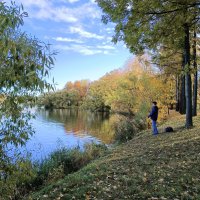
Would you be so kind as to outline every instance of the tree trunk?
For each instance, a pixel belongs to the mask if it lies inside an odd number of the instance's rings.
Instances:
[[[198,76],[197,63],[197,59],[196,50],[197,52],[196,45],[196,30],[194,30],[194,36],[193,40],[194,38],[193,47],[193,66],[195,71],[194,76],[193,95],[193,109],[192,113],[194,117],[195,116],[197,115],[197,99],[198,83]]]
[[[180,111],[180,84],[179,75],[176,75],[176,111]]]
[[[185,94],[185,75],[182,74],[181,77],[181,82],[180,95],[180,99],[179,103],[180,102],[179,106],[179,110],[180,114],[186,114],[186,101],[185,97],[186,99]],[[184,73],[184,67],[185,63],[184,65],[185,61],[184,61],[185,59],[183,54],[183,58],[182,67]]]
[[[192,90],[191,85],[192,85],[191,81],[190,68],[190,36],[188,23],[184,25],[185,31],[185,38],[184,51],[184,55],[185,59],[184,60],[185,78],[185,86],[186,104],[186,125],[185,123],[186,128],[189,128],[193,126],[192,113]]]

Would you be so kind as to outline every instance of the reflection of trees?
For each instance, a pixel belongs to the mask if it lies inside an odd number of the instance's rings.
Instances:
[[[67,134],[71,134],[72,133],[80,137],[87,135],[87,134],[96,137],[102,141],[107,144],[112,142],[113,136],[113,132],[111,129],[109,121],[109,117],[108,113],[93,113],[85,111],[80,111],[77,109],[56,109],[54,110],[47,110],[49,111],[42,110],[39,112],[43,119],[47,120],[48,121],[62,123],[64,124],[64,128]]]

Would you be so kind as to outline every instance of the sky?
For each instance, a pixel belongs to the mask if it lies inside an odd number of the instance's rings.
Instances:
[[[62,89],[66,83],[66,82],[71,81],[86,79],[93,81],[98,79],[106,73],[123,66],[128,59],[132,56],[123,43],[115,44],[111,42],[114,31],[114,25],[112,24],[104,25],[101,20],[102,12],[94,0],[15,0],[16,4],[24,6],[24,11],[28,12],[28,17],[24,19],[24,23],[23,30],[42,41],[51,44],[51,49],[57,51],[58,53],[55,57],[55,63],[54,67],[51,71],[51,79],[54,77],[57,89]]]

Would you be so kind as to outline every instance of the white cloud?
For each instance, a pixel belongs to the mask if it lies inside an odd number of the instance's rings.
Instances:
[[[114,46],[106,45],[98,45],[97,48],[101,49],[110,50],[114,50],[116,48]]]
[[[72,22],[77,22],[78,20],[76,16],[75,18],[75,16],[71,9],[63,7],[59,7],[61,8],[55,8],[51,9],[48,11],[47,12],[49,13],[49,17],[47,18],[49,18],[56,21]],[[49,12],[50,10],[50,14]]]
[[[100,50],[95,50],[84,48],[82,49],[80,49],[79,52],[84,55],[93,55],[102,53],[102,51]]]
[[[101,18],[101,14],[97,6],[91,3],[87,3],[81,4],[75,7],[70,7],[66,5],[60,4],[58,3],[61,2],[67,2],[67,1],[61,0],[56,0],[58,1],[52,0],[19,0],[19,3],[21,3],[24,5],[25,9],[29,14],[30,18],[45,19],[49,19],[55,21],[68,22],[72,23],[77,22],[79,22],[85,19],[92,19]],[[68,2],[73,3],[78,1],[80,0],[67,0],[69,1]]]
[[[65,37],[56,37],[51,39],[54,39],[55,41],[64,42],[71,42],[80,43],[84,43],[84,42],[78,39],[74,39]]]
[[[113,30],[113,28],[103,27],[100,20],[101,16],[101,11],[97,6],[95,0],[88,0],[87,3],[83,3],[83,1],[79,0],[18,0],[23,4],[26,12],[27,10],[30,17],[29,19],[35,18],[41,20],[48,20],[49,25],[52,21],[61,23],[56,23],[56,28],[52,25],[52,30],[48,29],[49,36],[47,38],[54,41],[54,47],[60,50],[70,51],[82,54],[82,55],[109,54],[115,53],[116,49],[113,45],[112,47],[110,34]],[[58,31],[59,33],[62,36],[58,36]]]
[[[18,2],[23,4],[24,7],[27,8],[25,7],[30,8],[32,6],[37,6],[35,7],[43,8],[49,5],[47,0],[19,0]]]
[[[81,45],[74,44],[70,45],[55,45],[57,46],[54,46],[60,50],[71,51],[82,54],[83,55],[93,55],[103,53],[103,51],[98,49],[98,50],[89,46],[85,45]]]
[[[67,22],[72,23],[79,21],[78,20],[72,11],[74,11],[73,10],[66,7],[54,7],[49,4],[45,6],[42,5],[46,5],[45,4],[44,0],[43,0],[43,4],[38,6],[37,1],[34,5],[38,7],[38,9],[33,9],[29,11],[29,16],[32,18],[43,19],[41,20],[49,19],[53,21],[63,22]]]
[[[59,50],[61,50],[79,53],[83,55],[88,56],[98,54],[102,54],[109,55],[107,54],[111,55],[112,53],[111,49],[100,49],[94,46],[82,45],[76,44],[72,44],[70,45],[56,45],[55,47]]]
[[[74,3],[80,1],[78,0],[68,0],[69,3]]]
[[[82,37],[87,38],[92,38],[100,40],[104,39],[104,36],[97,35],[97,34],[86,31],[79,27],[70,27],[70,33],[71,33],[75,34],[74,33],[78,34]]]
[[[104,51],[102,52],[106,55],[110,55],[111,53],[108,51]]]
[[[18,0],[18,2],[22,3],[24,6],[29,7],[34,6],[38,6],[40,8],[51,4],[52,5],[54,4],[52,3],[57,3],[57,4],[61,2],[65,3],[69,2],[70,3],[74,3],[80,1],[78,0]]]

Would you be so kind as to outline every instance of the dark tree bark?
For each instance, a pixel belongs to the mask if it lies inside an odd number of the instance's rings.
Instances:
[[[185,123],[186,128],[189,128],[193,126],[192,113],[192,89],[191,85],[192,85],[191,81],[190,68],[190,40],[189,25],[187,24],[184,25],[185,35],[184,52],[184,57],[185,57],[184,61],[185,75],[185,86],[186,104],[186,125]]]
[[[196,39],[197,35],[196,34],[196,30],[194,30],[194,36],[193,40],[194,38],[193,47],[193,66],[195,71],[194,76],[193,95],[193,108],[192,112],[193,116],[196,116],[197,114],[197,99],[198,83],[198,78],[197,63],[197,58],[196,51],[197,51],[196,47],[197,43],[196,45]]]
[[[180,82],[179,75],[176,75],[176,111],[180,111]]]
[[[180,98],[179,104],[180,102],[179,106],[179,110],[180,114],[186,114],[186,104],[185,89],[185,75],[183,74],[182,73],[181,78],[180,96],[179,100]],[[183,54],[183,58],[182,67],[184,73],[184,67],[185,63],[184,65],[185,61],[184,61],[185,59]]]

